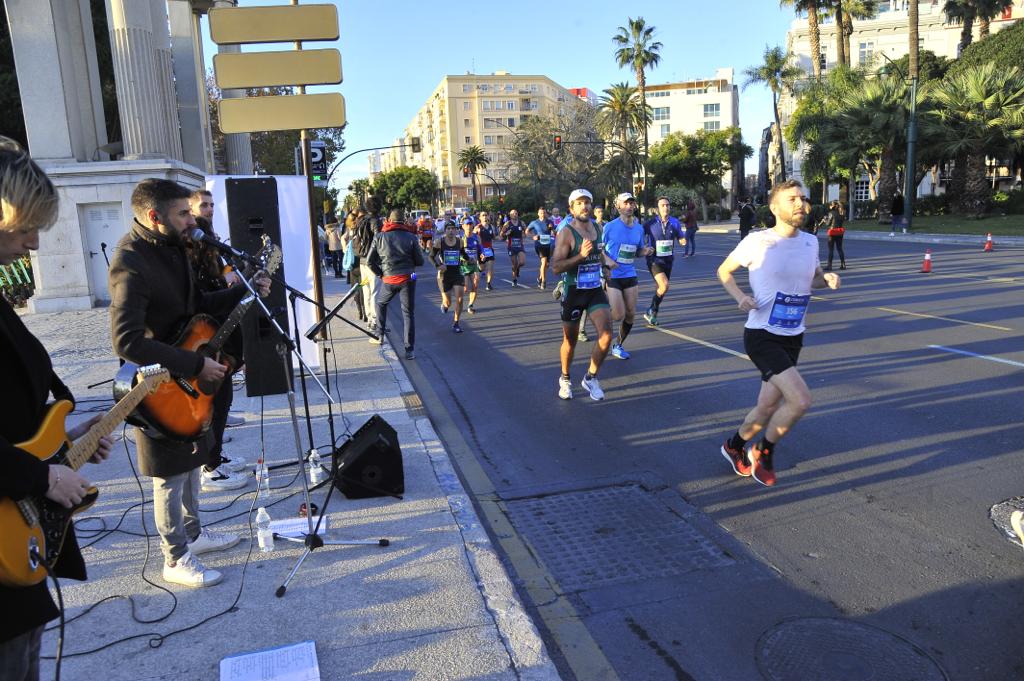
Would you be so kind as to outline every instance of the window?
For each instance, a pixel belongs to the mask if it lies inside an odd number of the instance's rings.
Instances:
[[[870,200],[869,180],[864,179],[855,181],[854,194],[854,200],[858,202],[865,202]]]
[[[704,118],[719,117],[720,115],[720,103],[715,103],[713,104],[704,104],[703,106]]]
[[[516,109],[515,108],[515,101],[513,100],[508,100],[504,103],[506,104],[506,109],[511,111]]]
[[[491,104],[490,100],[483,100],[483,110],[486,111],[490,111],[491,109]]]
[[[532,84],[528,87],[532,93],[537,93],[538,91],[538,85],[536,84]]]
[[[513,92],[514,86],[513,88],[513,84],[509,83],[505,84],[504,88],[505,92],[509,93]]]
[[[655,107],[653,111],[654,115],[654,120],[668,120],[670,117],[670,107]]]
[[[464,127],[468,127],[467,128],[471,126],[471,119],[467,118],[466,118],[464,120]]]
[[[486,145],[490,145],[494,143],[494,140],[492,135],[485,135],[484,138],[484,144]]]
[[[507,118],[507,127],[511,128],[515,126],[516,122],[515,124],[516,119],[513,117],[509,117],[511,118]]]
[[[505,136],[503,135],[497,135],[496,138],[496,144],[499,145],[504,145],[505,141]]]
[[[488,186],[486,187],[485,188],[485,196],[490,197],[494,195],[494,187],[492,186]]]
[[[495,129],[495,122],[493,118],[484,118],[484,129]]]
[[[874,42],[861,42],[859,45],[859,65],[869,65],[873,60],[873,52]]]
[[[480,84],[479,87],[480,91],[485,92],[489,92],[490,86],[487,84]]]
[[[471,93],[472,89],[472,85],[470,84],[463,84],[463,94],[467,94]]]
[[[663,124],[660,126],[661,136],[663,138],[669,135],[671,130],[670,129],[670,124]]]
[[[720,130],[720,121],[705,121],[704,124],[704,131],[715,131]]]
[[[467,136],[464,138],[465,144],[469,145],[472,144],[470,136]]]
[[[655,91],[648,93],[648,97],[655,98],[662,97],[666,97],[670,95],[670,91]]]
[[[463,111],[470,111],[471,109],[471,102],[469,101],[464,101],[463,104]]]
[[[819,56],[819,62],[820,70],[823,72],[827,70],[827,53],[823,50]]]

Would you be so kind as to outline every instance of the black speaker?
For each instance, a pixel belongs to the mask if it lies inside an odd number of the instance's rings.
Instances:
[[[401,451],[395,430],[379,415],[374,415],[347,441],[336,452],[334,458],[335,474],[335,485],[346,497],[353,499],[383,496],[398,496],[404,493],[404,472]]]
[[[261,236],[266,235],[275,245],[282,246],[276,178],[270,177],[258,177],[226,180],[226,199],[231,245],[252,255],[261,249]],[[248,396],[285,394],[291,388],[293,379],[292,356],[288,354],[288,367],[285,371],[277,346],[279,341],[276,332],[261,310],[253,306],[240,324],[244,343],[243,355],[246,368],[246,391]],[[283,330],[290,334],[285,288],[274,281],[269,296],[262,300]],[[274,275],[286,281],[283,264]]]

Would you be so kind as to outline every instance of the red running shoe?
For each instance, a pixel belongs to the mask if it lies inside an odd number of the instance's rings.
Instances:
[[[726,440],[720,449],[721,453],[731,465],[735,473],[740,476],[747,477],[751,476],[751,466],[745,451],[731,448],[729,444],[729,440]]]
[[[751,470],[751,474],[755,481],[765,486],[774,486],[776,482],[776,477],[773,464],[773,454],[768,453],[761,450],[755,445],[750,449]]]

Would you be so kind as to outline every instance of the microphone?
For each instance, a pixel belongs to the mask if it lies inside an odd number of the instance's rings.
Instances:
[[[202,242],[234,257],[252,263],[258,267],[262,265],[252,256],[229,245],[218,240],[214,237],[197,228],[190,232],[190,237],[193,241]]]

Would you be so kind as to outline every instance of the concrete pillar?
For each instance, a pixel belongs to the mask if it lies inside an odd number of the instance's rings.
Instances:
[[[171,157],[167,119],[164,111],[163,80],[162,72],[157,63],[151,6],[148,0],[106,0],[106,6],[125,155],[125,159],[162,158]]]
[[[215,169],[206,90],[203,49],[199,24],[200,13],[204,8],[192,0],[169,0],[167,4],[170,23],[170,38],[173,60],[173,70],[176,87],[177,105],[183,160],[208,174],[215,174]]]
[[[250,135],[247,133],[225,134],[225,150],[227,173],[231,175],[249,175],[254,174]],[[241,51],[240,45],[218,45],[218,53],[236,53]],[[222,90],[222,98],[229,98],[244,97],[246,92],[239,90]],[[215,5],[219,7],[229,7],[238,4],[233,0],[216,0]]]
[[[150,0],[150,8],[154,45],[155,64],[159,81],[161,111],[167,136],[165,149],[169,157],[182,160],[182,145],[177,107],[176,84],[174,77],[169,27],[168,8],[167,0]]]
[[[6,6],[30,153],[38,160],[88,161],[101,159],[98,148],[107,142],[89,0],[6,0]]]

